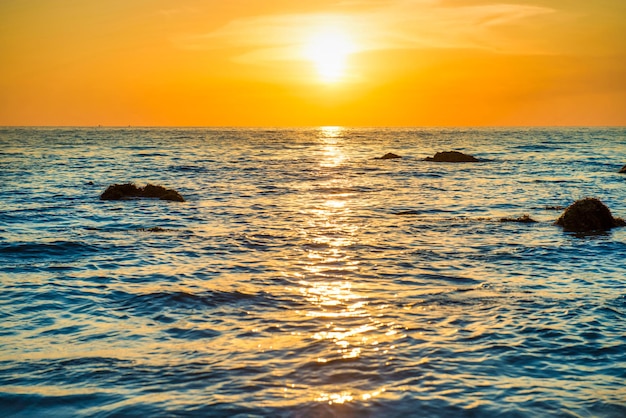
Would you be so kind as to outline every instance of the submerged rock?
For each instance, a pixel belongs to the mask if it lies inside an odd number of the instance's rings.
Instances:
[[[551,206],[545,206],[544,209],[547,210],[563,210],[566,208],[563,206],[558,205],[555,205]]]
[[[420,214],[420,212],[416,210],[405,210],[407,211],[403,211],[395,213],[395,215],[415,215]]]
[[[145,232],[154,232],[158,233],[162,232],[166,232],[170,231],[170,230],[160,227],[152,227],[150,228],[139,228],[138,231]]]
[[[619,171],[618,173],[626,173],[626,165],[624,165]]]
[[[526,223],[537,223],[537,221],[531,218],[528,214],[524,214],[523,216],[516,218],[502,218],[501,217],[500,222],[507,222]]]
[[[128,183],[124,184],[115,184],[110,186],[101,194],[100,199],[103,200],[123,200],[137,198],[156,198],[163,200],[185,202],[184,198],[176,191],[159,185],[148,184],[144,187],[138,187],[132,183]]]
[[[438,152],[432,157],[426,157],[424,160],[426,161],[441,162],[479,162],[480,160],[471,155],[466,154],[456,151],[448,151],[444,152]]]
[[[381,157],[377,157],[374,159],[380,159],[384,160],[391,159],[397,159],[402,158],[402,156],[392,153],[387,153]]]
[[[575,202],[566,209],[556,222],[556,225],[562,226],[565,231],[579,232],[602,231],[621,226],[626,226],[626,221],[620,218],[614,218],[611,213],[608,207],[602,203],[599,199],[593,198],[585,198]]]

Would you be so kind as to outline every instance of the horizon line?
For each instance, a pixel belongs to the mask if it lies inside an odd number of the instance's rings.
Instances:
[[[542,129],[549,128],[626,128],[626,125],[386,125],[338,125],[334,124],[324,125],[99,125],[90,125],[0,125],[0,129],[11,128],[100,128],[123,129],[134,128],[145,129],[149,128],[190,129],[306,129],[333,128],[360,129],[503,129],[538,128]]]

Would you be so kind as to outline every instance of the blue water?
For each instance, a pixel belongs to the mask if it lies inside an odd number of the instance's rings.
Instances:
[[[575,235],[552,224],[564,207],[585,196],[599,197],[617,216],[626,217],[626,175],[616,173],[626,162],[626,129],[141,129],[1,128],[0,141],[0,415],[4,417],[76,416],[345,417],[625,417],[626,405],[626,227],[599,234]],[[110,183],[160,184],[178,190],[188,201],[100,201],[99,196]],[[452,164],[425,162],[422,158],[447,149],[467,152],[487,161],[478,163]],[[527,214],[539,222],[534,224],[502,223],[499,218]],[[405,157],[398,160],[374,160],[389,151]]]

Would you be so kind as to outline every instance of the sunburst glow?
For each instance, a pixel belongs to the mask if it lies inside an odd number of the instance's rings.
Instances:
[[[331,83],[336,82],[342,79],[346,76],[347,68],[347,63],[349,55],[355,52],[355,46],[352,40],[344,31],[334,28],[326,28],[314,34],[309,40],[305,48],[305,54],[306,58],[313,62],[322,81]]]

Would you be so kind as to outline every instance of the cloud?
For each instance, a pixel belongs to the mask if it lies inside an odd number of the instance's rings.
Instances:
[[[316,30],[326,27],[342,30],[352,38],[356,47],[355,52],[390,49],[415,49],[458,48],[483,49],[509,53],[524,53],[523,41],[494,36],[495,29],[556,11],[546,7],[517,4],[492,3],[468,6],[447,6],[438,0],[395,0],[391,1],[369,0],[353,1],[347,0],[337,4],[335,11],[303,14],[279,14],[236,19],[209,33],[190,35],[178,40],[185,48],[200,49],[237,48],[240,52],[237,59],[248,62],[295,60],[302,59],[302,47]]]

